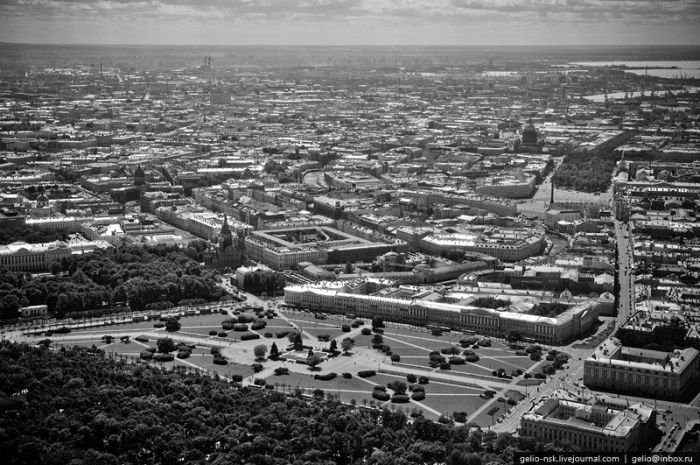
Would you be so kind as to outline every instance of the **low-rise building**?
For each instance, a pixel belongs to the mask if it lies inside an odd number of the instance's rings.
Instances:
[[[458,303],[423,299],[419,296],[390,294],[385,288],[381,294],[370,292],[374,281],[366,279],[361,281],[349,282],[320,283],[316,285],[290,285],[285,288],[285,302],[289,305],[313,310],[346,314],[350,313],[367,318],[379,316],[386,320],[421,325],[429,323],[442,325],[455,329],[468,329],[484,334],[503,337],[513,330],[524,337],[551,344],[560,344],[590,331],[597,319],[601,303],[594,300],[578,303],[555,317],[547,317],[531,314],[502,311]]]
[[[654,429],[656,413],[653,408],[638,404],[632,405],[624,409],[612,408],[601,403],[589,404],[574,400],[569,400],[556,391],[552,396],[544,398],[521,417],[520,436],[530,436],[544,442],[567,442],[582,451],[599,452],[626,452],[643,450],[645,442]]]
[[[610,338],[603,342],[584,363],[584,384],[591,388],[600,388],[613,391],[647,395],[654,397],[677,399],[681,397],[697,374],[700,352],[693,348],[679,349],[672,352],[667,352],[623,346],[616,338]]]

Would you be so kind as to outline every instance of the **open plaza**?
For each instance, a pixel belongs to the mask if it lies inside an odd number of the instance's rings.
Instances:
[[[168,316],[142,321],[142,316],[69,323],[70,331],[39,328],[25,332],[25,341],[36,343],[50,339],[53,346],[86,346],[104,351],[106,355],[124,360],[128,363],[149,363],[167,369],[179,369],[222,377],[238,383],[295,394],[335,396],[342,402],[364,407],[401,409],[408,415],[422,415],[435,420],[444,417],[490,426],[496,424],[505,413],[538,389],[538,385],[547,380],[540,370],[549,363],[545,358],[535,362],[522,351],[511,348],[506,341],[455,332],[444,332],[438,336],[425,328],[389,322],[380,331],[372,331],[370,319],[349,319],[340,315],[322,315],[282,307],[279,302],[268,302],[254,309],[250,304],[242,303],[207,310],[183,313],[179,317],[180,329],[168,332],[163,322]],[[169,357],[160,353],[158,340],[170,337],[176,346]],[[307,363],[310,352],[320,355],[322,360],[314,368]],[[295,351],[292,342],[294,334],[300,334],[303,348]],[[342,342],[347,337],[355,341],[346,353]],[[266,357],[256,356],[256,347],[265,345]],[[279,351],[279,358],[271,360],[271,350],[273,343]],[[224,329],[234,319],[249,322]],[[337,348],[335,353],[329,351],[333,340]],[[470,344],[475,339],[489,346]],[[464,354],[472,354],[471,361],[466,363]],[[144,351],[156,356],[144,356]]]

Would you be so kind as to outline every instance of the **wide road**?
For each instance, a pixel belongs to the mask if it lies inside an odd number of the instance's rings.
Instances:
[[[616,220],[614,223],[618,250],[618,268],[620,289],[620,293],[618,301],[616,329],[623,325],[634,312],[635,303],[633,242],[630,236],[630,232],[627,225]]]

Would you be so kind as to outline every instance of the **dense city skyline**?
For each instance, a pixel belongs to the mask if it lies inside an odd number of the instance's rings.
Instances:
[[[13,0],[0,3],[0,42],[44,43],[244,45],[547,45],[555,43],[559,45],[700,45],[697,25],[700,14],[700,3],[693,0],[636,1],[600,0],[571,1],[557,0],[502,0],[483,2],[467,0],[416,0],[408,2],[393,0],[371,1],[364,0],[224,1],[219,0],[195,1],[190,0],[142,2],[124,0],[90,1],[86,2],[46,0],[29,2]]]
[[[0,2],[0,452],[9,464],[177,464],[344,465],[700,462],[700,42],[695,31],[700,0],[653,1],[581,0],[410,0],[202,0],[5,0]]]

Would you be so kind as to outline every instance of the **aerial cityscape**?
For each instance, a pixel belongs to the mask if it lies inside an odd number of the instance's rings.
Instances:
[[[34,18],[16,1],[0,7],[0,162],[0,451],[10,464],[407,464],[490,465],[533,463],[700,463],[700,196],[700,41],[679,21],[678,35],[648,47],[624,38],[612,45],[578,45],[576,33],[552,44],[533,26],[529,44],[451,45],[453,36],[407,44],[389,35],[352,40],[341,15],[359,16],[365,7],[370,23],[388,15],[359,2],[292,2],[260,28],[283,27],[288,14],[307,22],[316,7],[319,26],[301,37],[299,25],[288,26],[289,42],[272,38],[267,45],[220,42],[220,22],[203,13],[212,30],[183,45],[156,27],[115,44],[109,25],[104,40],[94,31],[107,7],[88,2],[69,28],[58,12],[78,12],[77,2],[47,2]],[[269,2],[233,2],[243,18],[266,14]],[[112,14],[119,25],[157,14],[137,1],[135,12]],[[447,32],[478,6],[456,0],[457,19],[444,20]],[[697,3],[680,1],[668,10],[697,20]],[[336,21],[340,35],[325,42],[315,35]],[[35,40],[10,23],[36,25]],[[86,43],[77,43],[70,27],[84,27]],[[600,34],[616,26],[601,19]],[[430,15],[425,28],[443,24]],[[647,32],[663,37],[664,25]]]

